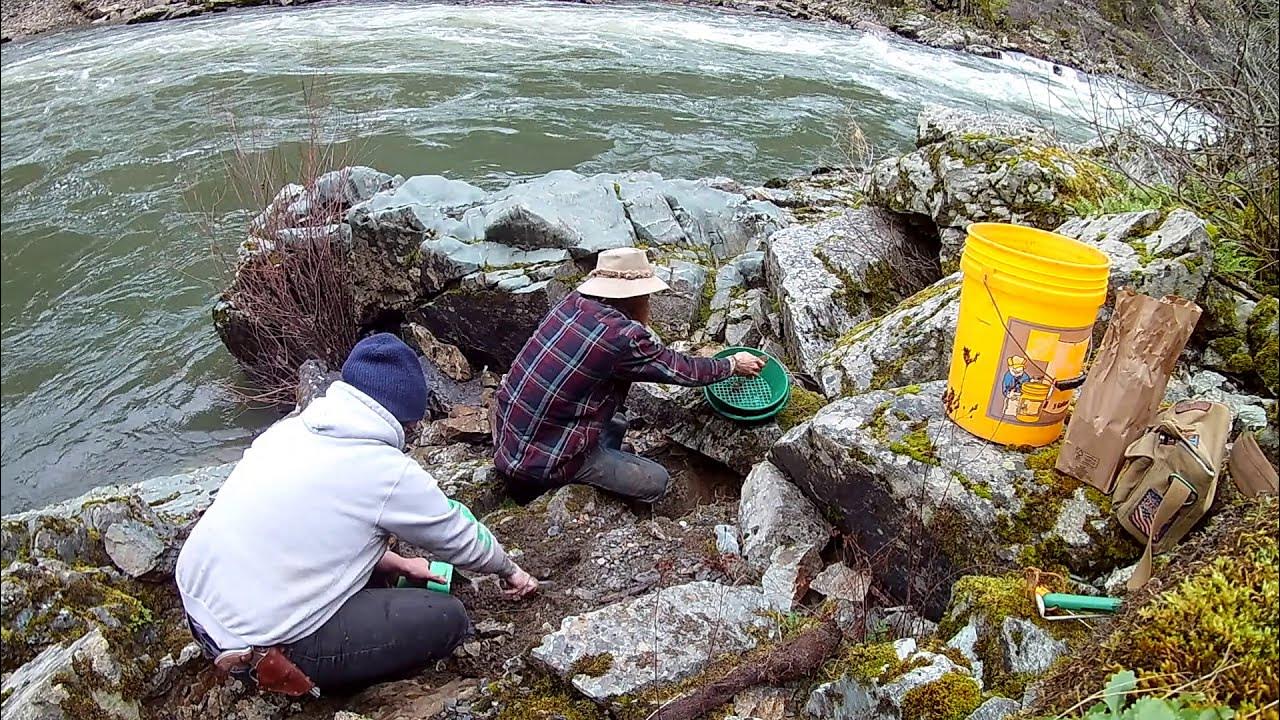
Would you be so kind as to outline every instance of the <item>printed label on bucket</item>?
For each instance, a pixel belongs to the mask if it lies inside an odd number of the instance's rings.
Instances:
[[[1074,391],[1058,389],[1058,383],[1076,378],[1081,374],[1091,341],[1092,327],[1067,329],[1050,327],[1010,318],[987,413],[988,417],[999,422],[1030,426],[1045,426],[1062,422]]]

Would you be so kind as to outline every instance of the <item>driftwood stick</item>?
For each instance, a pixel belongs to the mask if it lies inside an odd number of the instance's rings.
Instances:
[[[705,684],[669,702],[650,716],[650,720],[694,720],[729,701],[743,690],[762,684],[782,684],[803,677],[817,668],[836,650],[842,638],[841,630],[833,618],[828,618],[820,625],[778,644],[761,657],[753,657],[716,680]]]

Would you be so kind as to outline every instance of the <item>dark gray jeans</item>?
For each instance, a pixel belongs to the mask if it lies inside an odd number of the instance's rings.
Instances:
[[[453,596],[417,588],[379,588],[365,588],[350,598],[331,619],[309,636],[282,648],[283,652],[325,693],[357,690],[379,682],[409,677],[437,660],[449,657],[455,648],[473,634],[471,623],[461,602]],[[210,658],[220,651],[197,624],[190,622],[193,635]]]
[[[661,464],[621,449],[623,439],[629,427],[629,421],[622,412],[614,415],[601,434],[599,445],[589,453],[582,466],[567,484],[586,484],[628,498],[650,503],[660,500],[666,493],[671,479],[669,473]],[[526,478],[508,478],[506,482],[508,493],[520,504],[528,503],[547,491],[556,489],[567,483],[533,480]]]
[[[437,660],[449,657],[454,649],[472,634],[471,624],[463,604],[451,595],[418,588],[367,588],[353,595],[332,618],[311,635],[285,647],[284,652],[323,692],[359,689],[375,683],[409,677]]]

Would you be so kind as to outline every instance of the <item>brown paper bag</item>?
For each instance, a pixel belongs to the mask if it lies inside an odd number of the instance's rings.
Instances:
[[[1058,470],[1107,493],[1111,492],[1117,470],[1129,445],[1144,433],[1153,420],[1165,393],[1168,379],[1201,314],[1201,308],[1191,301],[1171,296],[1158,300],[1125,288],[1118,293],[1112,317],[1073,412],[1056,466]]]

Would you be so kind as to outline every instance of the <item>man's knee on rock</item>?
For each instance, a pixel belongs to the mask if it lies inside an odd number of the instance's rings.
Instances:
[[[668,471],[662,466],[655,462],[643,462],[630,465],[627,471],[631,475],[630,484],[637,489],[636,497],[642,501],[648,503],[658,502],[667,494],[672,479]]]

